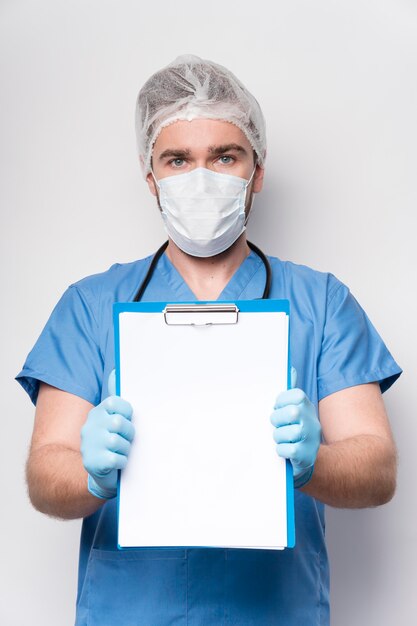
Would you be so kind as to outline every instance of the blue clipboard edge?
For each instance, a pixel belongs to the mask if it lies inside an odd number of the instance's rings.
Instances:
[[[116,395],[120,396],[120,352],[119,348],[120,342],[119,314],[125,312],[162,312],[167,304],[235,304],[241,312],[253,312],[261,310],[267,312],[283,312],[290,316],[290,304],[288,300],[268,299],[264,300],[208,301],[158,302],[117,302],[113,304],[114,339],[115,343]],[[292,466],[289,460],[286,460],[287,511],[287,548],[295,548],[294,487]],[[287,388],[291,389],[291,357],[290,342],[288,342],[288,357]],[[120,479],[121,473],[119,469],[118,475],[117,496],[117,518],[119,518],[120,492]],[[132,547],[124,547],[117,544],[119,550],[133,550],[138,548]],[[176,545],[173,549],[182,548]]]

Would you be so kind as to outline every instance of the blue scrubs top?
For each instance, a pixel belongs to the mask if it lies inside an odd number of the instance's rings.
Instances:
[[[324,505],[297,490],[295,497],[296,547],[282,551],[231,549],[141,549],[120,552],[116,546],[116,499],[109,501],[97,512],[83,521],[80,550],[76,626],[112,626],[116,624],[143,626],[210,626],[327,625],[329,621],[329,572],[324,536]],[[345,286],[332,275],[269,257],[272,269],[271,298],[289,299],[291,315],[290,342],[292,362],[298,373],[298,383],[316,406],[322,398],[347,387],[377,381],[384,392],[397,379],[401,371],[364,312]],[[40,381],[79,396],[95,405],[107,396],[106,380],[114,365],[112,306],[114,302],[132,300],[151,262],[150,257],[132,263],[114,265],[106,272],[86,278],[69,287],[57,305],[17,378],[35,404]],[[167,257],[162,255],[142,301],[189,301],[197,299]],[[261,298],[265,283],[265,269],[259,257],[252,251],[219,296],[220,300]],[[163,346],[154,345],[163,355]]]

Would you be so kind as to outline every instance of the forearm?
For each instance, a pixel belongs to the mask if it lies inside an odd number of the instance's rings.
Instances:
[[[87,473],[82,464],[81,453],[59,444],[48,444],[31,450],[26,469],[26,475],[30,500],[37,510],[52,516],[64,519],[74,519],[88,516],[95,512],[105,502],[90,494],[87,488]]]
[[[300,490],[328,505],[343,508],[362,508],[380,505],[389,501],[393,496],[396,484],[396,467],[397,463],[395,446],[391,440],[374,435],[359,435],[342,441],[320,445],[311,480]]]

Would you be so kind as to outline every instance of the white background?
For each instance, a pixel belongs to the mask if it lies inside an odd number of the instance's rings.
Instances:
[[[74,280],[106,268],[116,261],[129,261],[150,254],[165,239],[158,212],[140,175],[135,149],[133,116],[136,92],[149,75],[183,53],[193,53],[218,62],[233,70],[261,102],[268,124],[268,153],[265,190],[257,199],[249,230],[250,238],[270,254],[333,272],[351,287],[406,373],[385,397],[400,455],[398,491],[392,503],[380,509],[357,511],[328,511],[328,540],[332,569],[333,626],[387,626],[412,623],[417,611],[415,587],[416,542],[415,454],[417,431],[415,415],[416,283],[417,7],[413,0],[279,0],[253,3],[246,0],[203,3],[192,1],[148,3],[130,0],[0,0],[1,183],[1,398],[2,402],[1,489],[0,623],[7,625],[69,626],[73,621],[80,522],[56,522],[32,510],[25,494],[24,469],[34,410],[14,378],[62,291]]]

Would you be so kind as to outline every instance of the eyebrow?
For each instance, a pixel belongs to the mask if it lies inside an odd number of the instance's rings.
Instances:
[[[247,154],[247,152],[244,147],[238,144],[234,143],[228,143],[230,144],[226,144],[217,146],[210,146],[208,149],[209,152],[216,155],[223,154],[227,152],[233,151],[240,152],[246,154]]]
[[[219,146],[213,145],[208,147],[208,153],[215,155],[220,155],[232,151],[239,152],[244,154],[248,154],[244,147],[238,144],[234,143],[228,143],[230,144],[218,145]],[[191,150],[188,148],[178,149],[168,148],[159,155],[158,159],[161,160],[168,158],[183,158],[191,156]]]
[[[168,148],[161,153],[157,159],[162,160],[168,157],[182,158],[190,156],[191,152],[189,149],[174,149]]]

